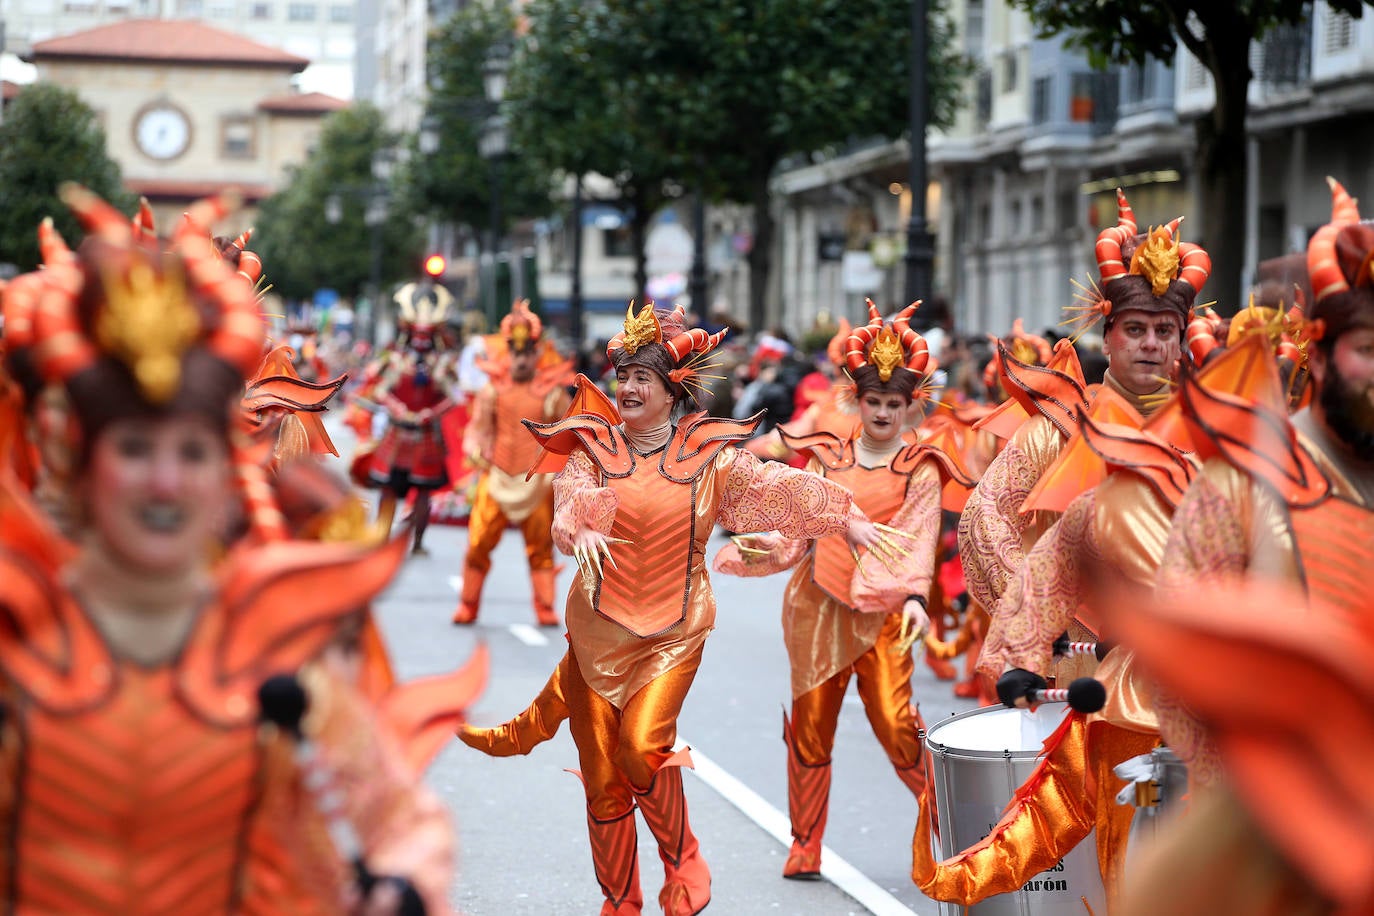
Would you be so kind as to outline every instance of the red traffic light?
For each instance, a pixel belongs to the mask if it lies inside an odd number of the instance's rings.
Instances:
[[[446,268],[446,260],[442,255],[436,254],[432,254],[425,259],[424,264],[424,272],[429,276],[433,278],[441,277],[444,273]]]

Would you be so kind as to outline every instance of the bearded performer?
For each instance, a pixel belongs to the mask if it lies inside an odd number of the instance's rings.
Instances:
[[[604,897],[602,916],[641,913],[643,904],[636,858],[634,809],[638,807],[658,844],[666,875],[659,901],[668,916],[699,913],[710,900],[709,872],[687,818],[680,767],[691,763],[686,750],[673,753],[677,715],[694,678],[716,613],[703,551],[716,522],[740,532],[780,530],[787,537],[812,538],[845,532],[852,548],[891,550],[892,545],[852,502],[850,491],[818,476],[774,462],[763,463],[735,445],[749,438],[760,420],[719,420],[697,413],[674,420],[708,354],[724,335],[683,328],[683,310],[657,311],[647,304],[607,346],[618,380],[615,405],[604,400],[590,382],[579,377],[580,394],[566,419],[553,424],[528,424],[551,456],[533,469],[538,473],[562,465],[555,480],[555,544],[578,558],[579,570],[566,602],[570,650],[536,705],[522,713],[523,724],[461,731],[463,741],[495,755],[526,752],[569,715],[585,785],[593,862]]]
[[[1182,352],[1183,336],[1196,295],[1211,266],[1204,250],[1175,238],[1180,219],[1147,234],[1138,234],[1136,220],[1123,192],[1118,190],[1118,225],[1101,231],[1096,246],[1100,280],[1099,294],[1082,308],[1088,321],[1104,318],[1103,350],[1110,362],[1102,386],[1113,391],[1145,417],[1165,399]],[[1032,488],[1058,456],[1073,429],[1074,411],[1088,408],[1090,398],[1071,348],[1061,342],[1061,352],[1073,370],[1057,374],[1029,373],[1037,380],[1028,385],[1013,385],[1013,400],[1032,416],[1017,427],[1006,446],[983,475],[960,520],[960,551],[970,594],[987,609],[992,618],[979,661],[979,669],[996,678],[1008,667],[1005,631],[1016,624],[1000,606],[1008,586],[1024,564],[1026,553],[1056,518],[1055,512],[1020,512]],[[1073,628],[1071,638],[1081,641],[1090,638],[1086,630]],[[1008,414],[987,419],[985,426],[1006,421]]]
[[[17,912],[108,913],[315,912],[395,911],[404,902],[445,913],[453,842],[443,809],[424,789],[391,727],[418,721],[405,705],[374,711],[339,671],[331,645],[363,606],[389,582],[404,556],[404,546],[289,541],[263,472],[241,437],[237,398],[264,350],[263,328],[252,287],[217,258],[208,237],[186,228],[175,233],[166,252],[135,237],[124,217],[86,190],[66,185],[61,192],[89,233],[75,254],[47,227],[31,343],[34,365],[45,380],[65,387],[77,436],[73,468],[80,526],[73,541],[59,536],[9,475],[0,475],[0,597],[8,622],[0,637],[5,733],[0,752],[0,824],[5,834],[3,899]],[[239,495],[248,503],[254,531],[217,564],[223,519]],[[259,710],[276,726],[260,727]]]
[[[851,552],[838,534],[816,540],[740,536],[717,555],[715,571],[744,576],[766,575],[796,567],[785,594],[782,624],[791,667],[792,717],[784,716],[789,805],[793,842],[782,873],[787,878],[819,878],[831,778],[831,757],[842,701],[851,677],[855,679],[871,726],[903,783],[919,798],[927,780],[919,731],[925,726],[912,700],[912,644],[928,624],[926,612],[941,519],[942,493],[948,488],[955,511],[973,483],[953,457],[930,445],[908,443],[902,438],[909,404],[924,394],[918,390],[929,358],[923,338],[908,326],[916,305],[906,308],[887,326],[870,302],[870,321],[850,335],[843,356],[855,389],[861,426],[844,438],[825,432],[793,437],[783,428],[783,441],[792,448],[812,454],[808,469],[844,486],[868,516],[902,538],[900,552]]]
[[[541,626],[557,626],[560,621],[553,607],[554,594],[552,474],[529,475],[539,456],[539,444],[521,424],[527,419],[536,423],[548,423],[561,417],[570,403],[565,387],[571,382],[571,366],[543,340],[542,323],[530,310],[528,300],[519,300],[499,326],[504,353],[490,355],[481,367],[490,379],[477,396],[473,416],[465,430],[464,451],[473,465],[481,468],[468,525],[469,542],[464,564],[461,596],[452,622],[469,625],[477,620],[484,582],[491,566],[491,553],[510,524],[519,525],[525,543],[536,618]]]
[[[388,426],[369,462],[368,481],[382,490],[378,519],[390,525],[398,501],[413,492],[413,554],[428,555],[422,541],[429,522],[430,495],[448,482],[441,425],[442,414],[455,404],[449,390],[456,381],[456,371],[445,321],[453,296],[438,285],[425,288],[410,282],[393,296],[399,307],[399,343],[384,356],[369,397],[387,410]]]

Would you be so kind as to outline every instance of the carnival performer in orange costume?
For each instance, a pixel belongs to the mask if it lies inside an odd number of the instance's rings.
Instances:
[[[405,897],[422,900],[429,913],[446,913],[453,840],[441,805],[420,787],[410,760],[371,708],[337,673],[331,644],[358,609],[388,583],[403,557],[404,546],[288,541],[262,469],[247,456],[234,404],[262,354],[263,330],[252,288],[217,258],[208,238],[191,230],[174,234],[167,252],[134,237],[125,218],[86,190],[67,185],[62,192],[89,232],[78,255],[48,237],[32,340],[33,362],[46,380],[65,385],[80,438],[74,471],[82,521],[76,542],[60,537],[9,474],[0,472],[0,603],[7,621],[0,638],[6,735],[0,755],[0,824],[7,839],[0,896],[16,912],[141,914],[395,911]],[[269,677],[290,671],[309,714],[287,730],[260,728],[256,695]],[[240,493],[249,505],[254,531],[214,566],[228,503]],[[358,885],[358,863],[371,874],[409,880]],[[384,714],[401,724],[404,708]]]
[[[846,368],[854,381],[861,427],[846,438],[823,432],[795,438],[783,429],[783,441],[812,455],[808,469],[846,487],[868,517],[903,538],[898,551],[850,551],[839,534],[816,540],[740,536],[717,555],[715,571],[747,576],[764,575],[795,567],[785,595],[782,624],[792,670],[792,718],[784,717],[790,815],[794,840],[782,874],[787,878],[816,878],[820,875],[822,839],[827,818],[832,752],[841,704],[851,677],[855,677],[871,726],[903,783],[919,798],[926,779],[920,736],[924,724],[911,700],[912,645],[927,626],[926,606],[933,573],[944,488],[949,487],[957,510],[972,483],[955,458],[927,445],[909,444],[903,437],[904,418],[917,393],[929,358],[924,340],[908,326],[915,304],[886,325],[878,314],[851,335],[845,349]]]
[[[464,561],[462,589],[454,624],[471,624],[477,620],[483,586],[491,564],[490,555],[511,523],[518,524],[525,541],[536,619],[542,626],[557,626],[560,621],[553,607],[554,594],[552,474],[529,475],[539,456],[539,444],[521,424],[526,419],[543,424],[561,417],[570,403],[566,388],[572,377],[571,365],[543,340],[541,321],[530,310],[528,300],[519,300],[500,325],[504,354],[490,354],[482,366],[490,381],[477,395],[474,413],[465,430],[464,451],[473,464],[481,468],[468,525],[470,539]]]
[[[668,916],[699,913],[710,900],[709,872],[688,822],[680,767],[691,763],[687,751],[673,752],[677,715],[694,678],[716,614],[703,551],[716,522],[741,532],[778,530],[790,537],[811,538],[846,532],[853,547],[893,546],[853,503],[849,491],[818,476],[774,462],[763,463],[735,445],[748,439],[759,421],[716,420],[699,413],[673,420],[675,409],[686,401],[705,358],[723,336],[682,327],[682,311],[656,311],[647,304],[607,346],[618,380],[615,405],[605,401],[585,378],[568,417],[554,424],[528,424],[550,454],[534,472],[562,465],[555,480],[554,543],[578,559],[579,570],[566,602],[570,649],[539,701],[548,707],[528,709],[521,717],[537,723],[535,743],[551,734],[565,713],[570,717],[585,784],[593,862],[604,897],[602,916],[641,913],[643,904],[635,855],[637,806],[658,843],[666,874],[659,901]],[[530,742],[511,747],[512,726],[463,730],[463,741],[491,753],[529,752]]]
[[[448,483],[440,421],[442,416],[454,403],[449,389],[456,381],[456,371],[444,323],[453,297],[441,285],[423,288],[411,282],[393,296],[399,307],[400,344],[382,357],[382,367],[368,395],[387,410],[389,425],[369,462],[368,482],[382,490],[378,517],[390,524],[397,502],[413,491],[413,554],[427,554],[422,541],[429,522],[430,493]]]
[[[1146,234],[1138,234],[1135,219],[1123,192],[1118,191],[1119,225],[1102,230],[1096,245],[1101,283],[1082,311],[1089,322],[1105,317],[1104,350],[1110,362],[1103,385],[1122,397],[1144,417],[1165,400],[1182,351],[1183,335],[1194,300],[1211,267],[1205,250],[1175,238],[1179,220]],[[959,544],[970,594],[987,609],[992,619],[979,662],[980,669],[997,678],[1007,666],[1000,604],[1009,584],[1024,564],[1026,553],[1056,518],[1056,513],[1020,511],[1032,488],[1058,456],[1073,428],[1074,410],[1087,407],[1089,398],[1070,347],[1061,344],[1064,357],[1071,360],[1074,371],[1048,385],[1031,386],[1047,393],[1059,389],[1048,397],[1012,390],[1013,397],[1032,417],[1019,425],[978,484],[960,520]],[[990,416],[983,424],[989,427],[1015,418],[1013,413]],[[1086,632],[1075,630],[1072,639],[1088,639]]]

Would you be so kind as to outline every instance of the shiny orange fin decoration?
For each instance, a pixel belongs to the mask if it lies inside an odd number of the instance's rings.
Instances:
[[[1016,358],[1003,342],[998,342],[1004,387],[1029,415],[1039,414],[1045,417],[1065,436],[1070,435],[1075,427],[1076,408],[1088,406],[1087,386],[1076,351],[1070,341],[1060,340],[1048,362],[1043,365],[1028,364]]]
[[[188,640],[178,672],[180,694],[202,717],[230,727],[251,722],[257,714],[255,692],[263,680],[272,674],[294,669],[317,655],[335,636],[340,622],[367,604],[391,583],[407,553],[408,537],[403,535],[376,547],[346,542],[328,543],[297,541],[282,541],[234,549],[217,570],[224,613],[204,615]]]
[[[486,644],[478,644],[462,667],[452,672],[412,680],[396,687],[380,703],[378,711],[383,722],[399,740],[407,761],[413,772],[419,773],[426,769],[433,758],[451,739],[457,728],[463,724],[466,710],[485,689],[490,673],[490,654]]]
[[[1020,426],[1031,416],[1017,400],[1009,397],[972,425],[975,430],[988,432],[1002,440],[1010,440]]]
[[[1230,784],[1267,839],[1342,913],[1366,913],[1374,896],[1374,796],[1368,791],[1368,764],[1374,745],[1374,591],[1360,590],[1361,611],[1353,615],[1323,605],[1314,596],[1270,582],[1250,580],[1189,589],[1168,603],[1131,603],[1128,613],[1113,614],[1113,630],[1136,651],[1155,678],[1204,723],[1224,760]],[[1257,696],[1255,684],[1283,685]],[[1306,607],[1301,626],[1294,626],[1295,609]],[[1126,608],[1112,600],[1103,606]]]
[[[959,442],[952,429],[946,427],[936,431],[925,441],[906,447],[893,458],[891,465],[892,470],[898,473],[911,473],[921,461],[929,457],[938,463],[942,482],[941,497],[941,506],[944,511],[961,512],[972,490],[977,485],[977,479],[967,468],[962,460]]]
[[[1299,441],[1288,418],[1287,399],[1272,352],[1264,335],[1250,335],[1213,361],[1202,373],[1183,373],[1178,393],[1184,418],[1189,427],[1200,460],[1219,455],[1243,471],[1271,484],[1289,505],[1309,505],[1320,501],[1329,491],[1331,485]]]
[[[1068,440],[1056,459],[1040,477],[1020,508],[1020,512],[1039,511],[1063,512],[1077,496],[1097,486],[1106,476],[1109,470],[1106,462],[1091,446],[1079,428]],[[1100,424],[1139,430],[1144,424],[1143,418],[1125,398],[1110,387],[1103,386],[1097,389],[1087,410],[1080,409],[1080,415]]]
[[[1176,507],[1196,474],[1196,467],[1184,454],[1145,430],[1112,424],[1097,424],[1086,417],[1081,429],[1085,442],[1107,466],[1109,472],[1129,472],[1141,478],[1171,507]]]
[[[541,443],[541,452],[526,476],[527,480],[540,473],[556,473],[564,467],[574,448],[581,445],[610,464],[604,466],[628,469],[632,464],[622,437],[615,436],[614,430],[622,421],[615,404],[586,375],[578,374],[574,381],[577,390],[563,418],[550,424],[540,424],[527,420],[521,421]]]
[[[682,417],[660,460],[660,470],[668,479],[682,483],[690,482],[700,474],[703,467],[715,459],[723,448],[752,438],[763,418],[762,412],[744,420],[710,417],[703,411]]]
[[[831,469],[847,467],[853,463],[852,439],[847,440],[830,431],[818,431],[805,435],[795,436],[788,432],[784,425],[778,425],[777,430],[783,443],[791,450],[811,455]]]

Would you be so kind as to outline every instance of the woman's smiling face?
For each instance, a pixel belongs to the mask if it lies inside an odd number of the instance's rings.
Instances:
[[[654,371],[639,365],[630,365],[617,370],[616,404],[621,416],[628,428],[642,430],[650,430],[660,427],[669,420],[674,402],[663,379]]]

